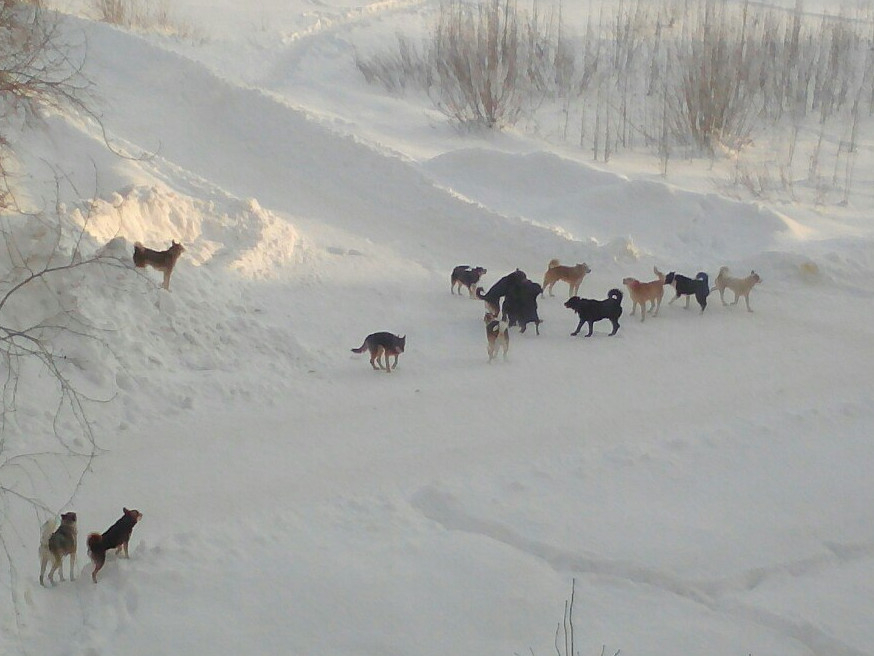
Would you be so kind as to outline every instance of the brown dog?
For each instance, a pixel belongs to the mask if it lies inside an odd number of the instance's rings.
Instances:
[[[725,289],[729,289],[734,292],[735,297],[732,305],[736,305],[740,297],[744,297],[748,312],[752,312],[749,301],[749,296],[750,292],[755,285],[762,282],[760,276],[755,271],[751,271],[750,275],[744,278],[736,278],[729,275],[729,268],[723,265],[720,269],[715,281],[715,285],[710,291],[719,291],[721,299],[723,305],[728,305],[724,299],[724,293]]]
[[[579,263],[572,267],[571,266],[561,265],[558,259],[553,259],[548,263],[548,268],[544,276],[542,287],[544,292],[548,289],[550,296],[554,296],[553,291],[554,284],[560,280],[569,283],[569,298],[577,295],[581,283],[586,274],[590,273],[591,270],[586,263]]]
[[[92,573],[92,581],[97,584],[97,574],[104,565],[107,551],[115,547],[117,554],[123,551],[125,558],[129,558],[128,545],[134,527],[143,516],[138,510],[130,510],[123,507],[123,516],[102,534],[92,532],[87,539],[88,552],[95,567]]]
[[[147,248],[141,242],[136,242],[134,246],[133,260],[136,267],[142,268],[148,265],[159,271],[163,272],[164,276],[162,287],[169,290],[170,280],[171,275],[178,259],[185,250],[182,244],[172,240],[171,247],[164,251],[157,251]]]
[[[509,326],[508,322],[499,320],[498,316],[487,311],[484,316],[484,320],[487,339],[487,346],[490,365],[492,360],[497,357],[499,350],[503,350],[503,358],[506,362],[509,345]]]
[[[385,366],[384,368],[387,373],[391,373],[392,369],[397,367],[399,354],[403,353],[405,349],[405,335],[401,337],[388,332],[378,332],[370,334],[366,337],[361,347],[350,349],[355,353],[361,353],[368,349],[370,356],[370,364],[374,370],[384,369],[379,358],[384,358]],[[394,356],[393,368],[389,361],[389,356]]]
[[[647,311],[646,304],[650,303],[649,311],[654,317],[657,316],[664,293],[665,275],[654,266],[653,270],[658,279],[648,282],[642,282],[632,277],[627,277],[623,279],[623,283],[628,289],[629,295],[632,300],[633,305],[631,315],[634,316],[638,304],[641,308],[641,322],[644,322]]]

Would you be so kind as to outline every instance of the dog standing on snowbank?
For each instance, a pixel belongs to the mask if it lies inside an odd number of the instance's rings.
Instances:
[[[39,551],[41,566],[39,581],[44,586],[44,577],[46,566],[51,559],[52,565],[48,577],[50,583],[54,585],[53,574],[60,569],[60,580],[64,581],[62,562],[64,556],[70,556],[70,581],[75,580],[75,571],[77,544],[77,517],[75,512],[68,512],[61,515],[61,526],[56,528],[56,522],[52,519],[48,520],[42,525]]]
[[[92,577],[93,582],[97,584],[97,574],[105,564],[106,552],[115,547],[117,555],[123,551],[124,557],[129,559],[128,546],[134,526],[141,520],[143,514],[136,510],[123,509],[123,516],[102,534],[94,532],[90,534],[87,541],[88,551],[94,566]]]
[[[719,291],[721,300],[723,305],[728,305],[724,298],[724,293],[725,289],[729,289],[735,293],[734,302],[730,305],[736,305],[740,297],[744,297],[748,312],[752,312],[749,301],[749,296],[750,292],[755,285],[762,282],[761,277],[755,271],[751,271],[750,275],[744,278],[736,278],[729,275],[729,268],[724,266],[720,269],[715,281],[715,285],[710,291]]]
[[[148,265],[159,271],[163,272],[164,276],[162,286],[165,289],[169,291],[170,278],[177,261],[181,255],[185,250],[181,243],[171,240],[171,247],[164,251],[157,251],[147,248],[141,242],[136,242],[134,246],[133,260],[136,267],[143,268]]]

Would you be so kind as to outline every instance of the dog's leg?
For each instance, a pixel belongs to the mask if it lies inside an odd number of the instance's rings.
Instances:
[[[679,292],[676,292],[674,297],[669,301],[669,305],[676,301],[680,296]]]
[[[610,319],[613,325],[613,329],[609,336],[611,336],[615,335],[619,328],[619,324],[618,320],[614,319]]]
[[[41,586],[45,586],[44,579],[45,570],[48,563],[48,558],[43,553],[41,556],[41,568],[39,580]]]
[[[76,554],[74,550],[70,555],[70,580],[75,581]]]
[[[594,323],[594,321],[589,321],[588,324],[588,332],[586,336],[587,337],[591,337],[593,333]]]
[[[747,293],[748,294],[744,295],[746,306],[748,312],[753,312],[753,311],[750,306],[749,299],[749,294]]]
[[[48,576],[49,581],[52,585],[56,585],[53,579],[54,574],[60,566],[60,560],[58,559],[52,554],[53,561]]]
[[[720,298],[723,305],[723,306],[727,306],[728,305],[724,298],[724,293],[725,289],[726,288],[722,287],[718,289],[718,290],[720,294]]]
[[[571,333],[571,336],[575,336],[578,335],[583,326],[585,322],[582,318],[581,318],[577,327],[575,331]]]
[[[171,270],[165,270],[163,276],[163,281],[162,286],[164,289],[169,291],[169,287],[170,281]]]

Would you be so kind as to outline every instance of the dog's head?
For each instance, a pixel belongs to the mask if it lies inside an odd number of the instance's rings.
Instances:
[[[665,275],[664,279],[664,283],[665,285],[669,285],[673,284],[676,275],[674,271],[672,271]]]
[[[575,268],[576,268],[581,271],[583,275],[585,275],[592,272],[591,271],[591,270],[587,264],[588,263],[582,262],[584,263],[577,263]]]
[[[124,516],[132,519],[135,524],[143,517],[142,513],[135,509],[131,510],[127,509],[128,508],[123,508],[123,512]]]
[[[481,277],[487,273],[487,269],[482,267],[475,267],[472,271],[477,277]]]
[[[405,349],[405,343],[406,337],[405,335],[403,336],[398,338],[397,347],[398,354],[399,353],[403,353]]]
[[[628,286],[630,288],[636,287],[640,285],[640,281],[635,278],[631,277],[627,277],[622,280],[624,285]]]
[[[180,243],[175,241],[176,240],[171,240],[171,246],[169,251],[175,255],[185,252],[184,246]]]
[[[484,315],[483,319],[484,323],[488,324],[489,323],[493,321],[496,321],[498,318],[497,314],[490,312],[487,311]]]
[[[761,277],[753,270],[752,269],[750,276],[750,277],[755,284],[761,283],[762,281]]]
[[[579,309],[581,302],[581,298],[577,296],[573,296],[567,300],[563,305],[567,308],[576,311]]]
[[[75,512],[69,512],[61,514],[61,524],[75,524],[77,520],[77,516]]]

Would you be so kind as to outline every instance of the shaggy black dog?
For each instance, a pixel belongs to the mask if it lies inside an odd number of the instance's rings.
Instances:
[[[580,331],[584,323],[589,323],[588,336],[592,336],[594,322],[606,319],[611,321],[613,328],[610,336],[615,335],[620,326],[618,319],[622,313],[621,302],[624,294],[618,289],[611,289],[606,300],[587,299],[574,296],[565,302],[565,307],[573,310],[579,315],[580,320],[576,329],[571,335],[576,336]]]
[[[675,296],[669,302],[670,305],[681,296],[686,296],[686,303],[685,308],[688,309],[690,297],[694,295],[701,308],[701,313],[703,313],[707,305],[707,298],[710,292],[708,275],[704,272],[699,272],[694,279],[676,273],[672,271],[665,276],[665,284],[674,287],[675,291]]]
[[[520,332],[524,333],[528,323],[535,323],[536,334],[539,335],[539,328],[540,320],[537,311],[537,298],[543,291],[542,286],[534,281],[527,280],[513,287],[506,295],[503,305],[503,315],[511,326],[520,325]]]
[[[526,274],[518,268],[515,271],[503,277],[492,286],[487,293],[483,294],[481,286],[476,289],[476,297],[486,302],[486,310],[496,315],[500,315],[500,299],[515,290],[528,280]]]
[[[454,268],[451,274],[451,291],[454,295],[456,285],[460,296],[462,286],[467,288],[471,298],[474,296],[475,288],[481,277],[487,273],[487,269],[482,267],[472,267],[468,265],[459,265]]]

